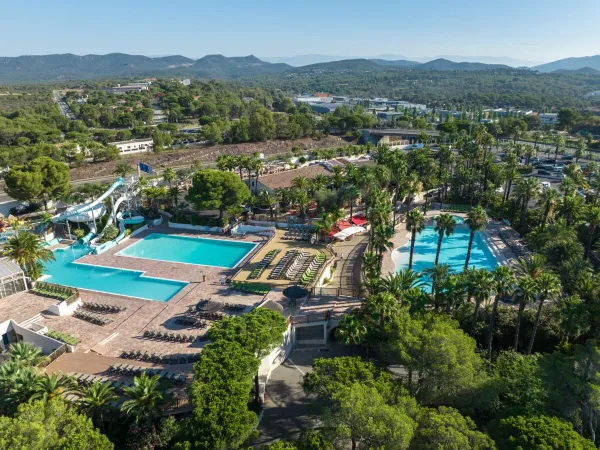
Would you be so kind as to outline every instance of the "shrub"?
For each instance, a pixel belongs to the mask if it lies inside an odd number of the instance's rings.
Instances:
[[[76,230],[72,230],[72,234],[78,239],[80,239],[84,237],[86,233],[85,232],[83,229],[74,229]]]
[[[78,339],[68,334],[53,330],[48,330],[47,335],[52,338],[64,343],[75,346],[76,345],[80,342]]]
[[[118,236],[119,232],[119,230],[113,225],[108,225],[105,229],[103,234],[99,240],[99,243],[105,243],[110,241],[114,239]]]

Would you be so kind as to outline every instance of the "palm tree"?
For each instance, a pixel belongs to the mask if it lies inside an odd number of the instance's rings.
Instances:
[[[31,400],[41,400],[48,401],[54,398],[77,392],[78,387],[73,377],[64,375],[56,372],[50,375],[46,373],[39,377],[37,385],[34,393],[31,397]]]
[[[134,170],[130,165],[130,164],[124,162],[122,163],[118,163],[113,173],[118,176],[123,178],[125,177],[134,171]]]
[[[450,266],[447,264],[443,264],[439,265],[436,263],[433,267],[427,268],[423,270],[423,274],[427,276],[431,281],[431,295],[433,296],[438,293],[442,285],[443,285],[450,274]]]
[[[344,197],[349,204],[350,208],[350,217],[354,216],[353,215],[353,209],[355,201],[359,198],[360,198],[360,193],[359,189],[355,186],[354,185],[350,185],[345,188],[344,193]]]
[[[340,320],[336,332],[337,336],[344,345],[363,345],[367,333],[367,327],[357,318],[355,314],[345,314]]]
[[[3,395],[0,401],[5,405],[5,409],[13,410],[20,404],[28,401],[36,391],[38,387],[38,374],[36,369],[32,367],[22,366],[12,363],[5,363],[0,366],[0,386],[2,386]]]
[[[474,276],[468,281],[473,284],[470,287],[475,300],[475,306],[472,319],[471,332],[471,336],[474,336],[476,330],[479,311],[481,304],[490,298],[494,283],[494,278],[493,273],[483,267],[482,269],[476,270],[473,274]]]
[[[47,361],[47,357],[42,352],[41,348],[37,347],[31,343],[22,341],[10,345],[9,354],[9,361],[13,362],[20,366],[28,366],[35,367]]]
[[[98,381],[94,381],[91,385],[86,388],[80,401],[82,410],[90,416],[95,426],[99,428],[102,433],[104,429],[104,414],[114,408],[110,404],[119,398],[114,393],[114,388],[108,383],[102,383]]]
[[[381,288],[382,290],[391,294],[400,302],[402,298],[402,294],[406,291],[413,288],[419,288],[424,285],[421,275],[411,269],[402,269],[393,274],[389,274],[386,278],[381,279]]]
[[[519,278],[517,284],[518,289],[519,305],[518,313],[516,321],[514,340],[514,347],[515,351],[518,351],[519,335],[523,312],[527,304],[534,301],[536,292],[538,287],[536,281],[530,275],[526,275]]]
[[[600,207],[594,206],[589,208],[587,217],[588,225],[588,241],[585,250],[584,259],[586,259],[590,256],[592,244],[596,229],[600,223]]]
[[[555,139],[555,145],[554,160],[554,164],[556,164],[558,156],[559,151],[563,151],[564,150],[565,142],[565,137],[562,135],[557,135]]]
[[[559,278],[555,275],[549,272],[545,272],[536,280],[537,288],[536,298],[539,303],[535,321],[533,327],[528,349],[527,354],[531,354],[536,334],[540,319],[543,306],[546,299],[554,298],[561,293],[561,286]]]
[[[521,209],[519,227],[522,231],[524,226],[527,208],[529,201],[537,196],[540,190],[540,183],[538,179],[533,177],[524,178],[519,181],[516,187],[517,196],[521,201]]]
[[[268,207],[270,214],[270,218],[273,219],[274,215],[274,209],[278,202],[277,198],[269,192],[265,190],[263,190],[260,195],[260,199],[263,204]]]
[[[540,225],[543,229],[546,226],[549,216],[556,208],[559,203],[560,199],[560,195],[557,190],[552,188],[548,188],[542,192],[537,202],[538,206],[543,207],[543,211],[542,220]]]
[[[415,209],[408,212],[407,217],[407,228],[411,233],[411,243],[408,269],[412,269],[414,249],[417,234],[423,231],[425,227],[425,218],[421,211],[417,209]]]
[[[465,223],[469,226],[470,230],[470,234],[466,258],[464,267],[466,271],[471,255],[472,247],[474,238],[477,231],[484,229],[488,219],[487,213],[485,211],[481,206],[475,206],[468,214]]]
[[[584,154],[587,148],[587,144],[585,140],[582,138],[580,138],[577,143],[576,148],[576,150],[574,154],[575,158],[575,163],[577,164],[579,160]]]
[[[381,340],[385,338],[385,324],[387,320],[398,308],[398,304],[394,296],[386,292],[379,293],[368,298],[365,304],[365,311],[378,322]]]
[[[394,244],[391,240],[394,235],[394,231],[392,227],[387,225],[381,225],[374,228],[374,233],[371,239],[371,248],[375,250],[381,259],[383,253],[387,250],[391,250],[394,248]]]
[[[497,314],[497,310],[499,302],[504,297],[513,293],[515,281],[513,270],[507,266],[502,266],[498,265],[493,271],[495,296],[489,320],[489,326],[487,338],[487,342],[488,358],[491,359],[492,351],[493,336]]]
[[[307,177],[303,176],[297,176],[292,180],[291,185],[292,188],[303,190],[307,190],[310,186],[310,181]]]
[[[542,140],[543,138],[542,132],[536,131],[532,133],[532,137],[534,140],[534,148],[535,154],[537,157],[537,148],[538,142]]]
[[[173,182],[177,179],[177,175],[176,173],[173,169],[169,167],[163,172],[163,179],[168,185],[170,190],[173,186]]]
[[[43,245],[43,240],[31,232],[23,232],[11,237],[7,241],[2,252],[3,256],[11,259],[25,271],[25,274],[35,280],[41,276],[43,268],[43,263],[55,260],[54,253]]]
[[[317,174],[311,181],[311,189],[314,193],[315,192],[325,188],[329,182],[329,178],[324,175],[320,174]]]
[[[226,154],[222,154],[217,157],[216,161],[218,170],[225,171],[231,171],[236,165],[236,160],[233,156]]]
[[[156,375],[149,377],[145,371],[138,377],[134,377],[134,387],[124,388],[123,392],[129,399],[122,404],[121,409],[125,414],[135,417],[137,423],[140,419],[150,421],[153,433],[155,430],[155,421],[161,412],[160,408],[164,400],[164,395],[159,386],[160,376]]]
[[[454,218],[451,214],[443,213],[436,217],[436,223],[435,230],[438,234],[438,241],[435,260],[434,265],[436,266],[438,265],[441,248],[444,235],[447,237],[451,236],[453,234],[456,223]]]
[[[406,187],[405,192],[407,192],[407,204],[406,211],[407,217],[411,206],[413,198],[415,195],[423,190],[423,184],[418,178],[417,174],[413,173],[409,178],[406,183]]]

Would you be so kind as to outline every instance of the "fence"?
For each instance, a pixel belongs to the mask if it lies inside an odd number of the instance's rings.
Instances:
[[[360,299],[365,297],[361,295],[360,289],[354,288],[349,288],[333,287],[324,286],[320,287],[313,287],[310,292],[314,295],[324,296],[341,297],[348,297]]]
[[[41,367],[45,367],[55,360],[60,356],[67,352],[67,344],[64,344],[58,348],[48,356],[47,360],[43,362],[40,366]]]
[[[315,313],[304,315],[291,316],[291,324],[303,324],[319,322],[327,321],[330,316],[330,310],[322,313]]]

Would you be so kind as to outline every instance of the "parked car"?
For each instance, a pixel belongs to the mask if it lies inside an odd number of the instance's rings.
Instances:
[[[550,176],[552,174],[546,170],[538,170],[538,175]]]
[[[540,159],[537,157],[531,157],[529,161],[529,162],[533,164],[536,163],[540,162]]]
[[[550,186],[550,182],[545,181],[541,183],[542,189],[545,190],[549,189],[551,185]]]
[[[562,156],[562,159],[565,160],[573,160],[574,158],[575,157],[571,154],[566,154]]]
[[[563,171],[564,167],[565,166],[561,166],[557,165],[553,167],[553,171],[559,173]]]

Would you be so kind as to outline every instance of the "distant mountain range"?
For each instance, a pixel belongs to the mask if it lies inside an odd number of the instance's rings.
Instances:
[[[533,69],[542,72],[552,72],[560,70],[569,70],[569,71],[585,69],[593,69],[600,72],[600,55],[594,55],[596,56],[579,57],[575,57],[563,59],[533,67]]]
[[[338,56],[318,54],[313,54],[289,56],[283,57],[279,56],[267,57],[259,57],[264,61],[275,63],[284,63],[292,66],[297,67],[319,63],[353,59],[367,59],[377,61],[412,61],[416,63],[424,63],[439,59],[445,59],[453,61],[468,62],[488,64],[500,64],[515,67],[529,67],[541,64],[541,61],[529,61],[507,57],[479,56],[441,55],[430,57],[408,57],[400,55],[387,53],[379,55],[365,57],[363,56]]]
[[[221,55],[208,55],[196,60],[179,55],[155,57],[117,53],[103,55],[88,55],[80,56],[68,54],[10,57],[0,57],[0,83],[39,82],[148,76],[232,79],[264,75],[285,74],[299,74],[329,72],[411,70],[460,71],[509,70],[514,68],[508,65],[496,63],[492,64],[465,61],[457,62],[443,58],[422,62],[402,58],[390,59],[393,55],[382,55],[378,58],[357,58],[320,62],[297,67],[281,62],[267,62],[252,55],[240,57],[228,57]],[[600,69],[600,56],[580,58],[571,58],[537,66],[531,69],[543,72],[563,72],[576,71],[583,74],[596,74]]]

